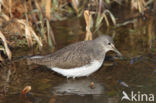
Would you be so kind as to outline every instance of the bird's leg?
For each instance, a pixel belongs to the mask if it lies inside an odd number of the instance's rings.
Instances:
[[[67,82],[69,80],[69,76],[67,76]]]
[[[73,80],[75,80],[75,77],[73,75]]]

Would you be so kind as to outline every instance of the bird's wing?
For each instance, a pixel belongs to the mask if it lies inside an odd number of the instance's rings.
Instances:
[[[90,42],[88,41],[83,41],[85,42],[81,42],[74,44],[70,45],[60,50],[59,50],[53,54],[51,55],[49,55],[44,58],[42,58],[40,62],[44,65],[45,65],[51,68],[54,67],[62,68],[64,69],[68,69],[76,67],[80,67],[84,65],[88,64],[92,61],[93,55],[92,56],[93,52],[92,53],[93,49],[94,48],[86,48],[91,44],[87,42]]]

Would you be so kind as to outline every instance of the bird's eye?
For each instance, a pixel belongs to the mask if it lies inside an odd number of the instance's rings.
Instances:
[[[111,43],[108,43],[108,45],[111,45]]]

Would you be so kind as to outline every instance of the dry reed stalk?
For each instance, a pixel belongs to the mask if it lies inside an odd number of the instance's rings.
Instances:
[[[92,40],[92,33],[90,29],[91,29],[92,17],[92,15],[91,15],[89,10],[85,10],[84,12],[84,16],[86,24],[86,35],[85,40]]]
[[[0,13],[2,9],[2,5],[4,5],[3,0],[0,0]]]
[[[5,37],[1,31],[0,32],[0,37],[2,40],[3,41],[5,50],[7,55],[9,59],[10,61],[12,57],[12,54],[9,48],[8,49],[7,41]]]
[[[104,10],[104,13],[102,14],[106,15],[106,13],[108,13],[114,25],[116,25],[116,20],[113,14],[108,10]],[[108,20],[107,21],[108,23]]]
[[[27,40],[28,44],[28,46],[32,46],[33,42],[32,44],[32,35],[34,37],[38,44],[40,48],[43,46],[41,39],[37,36],[32,27],[27,23],[26,22],[25,20],[18,20],[16,21],[20,23],[20,24],[24,25],[25,29],[24,27],[25,32],[25,36]]]
[[[0,53],[0,61],[4,61],[3,57],[2,57]]]
[[[1,16],[7,21],[11,20],[10,19],[6,14],[2,13],[1,12]]]
[[[107,27],[110,25],[107,17],[104,13],[103,16],[105,20]]]
[[[71,0],[72,2],[73,7],[75,10],[77,14],[79,12],[78,8],[79,2],[78,0]]]
[[[56,45],[56,43],[53,31],[52,32],[52,27],[50,25],[49,20],[46,21],[47,27],[47,31],[48,39],[48,43],[52,46],[51,42],[52,43],[55,45]]]
[[[25,26],[25,36],[29,47],[32,46],[33,42],[32,44],[32,38],[31,34],[32,36],[31,31],[29,25],[23,20],[19,20],[17,21]]]
[[[25,1],[23,5],[24,5],[24,9],[26,16],[28,11],[28,6],[29,6]],[[30,3],[30,0],[29,1]]]
[[[51,17],[51,0],[45,0],[46,3],[45,6],[46,4],[45,9],[46,14],[45,14],[49,21]]]
[[[145,10],[145,6],[146,4],[145,0],[132,0],[131,3],[131,9],[135,9],[139,10],[140,14],[141,13]]]
[[[0,61],[4,61],[3,57],[2,57],[0,53]],[[1,47],[0,46],[0,51],[4,51],[5,49]]]
[[[106,9],[107,10],[104,10],[102,14],[99,14],[98,12],[98,14],[95,26],[96,28],[95,32],[96,31],[100,28],[100,27],[103,20],[104,19],[106,23],[106,26],[109,27],[110,25],[108,18],[108,16],[111,18],[113,24],[116,25],[116,20],[114,16],[110,11]],[[108,14],[109,15],[107,15],[107,14]]]
[[[14,16],[12,14],[12,0],[10,0],[8,1],[9,7],[9,11],[10,17]]]
[[[38,10],[42,13],[42,10],[38,2],[35,0],[35,4]]]

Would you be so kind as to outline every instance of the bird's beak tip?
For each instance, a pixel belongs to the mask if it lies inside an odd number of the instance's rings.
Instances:
[[[123,55],[116,49],[114,45],[112,45],[112,47],[114,51],[115,52],[116,52],[119,57],[123,57]]]
[[[115,51],[119,57],[123,57],[123,56],[116,48]]]

